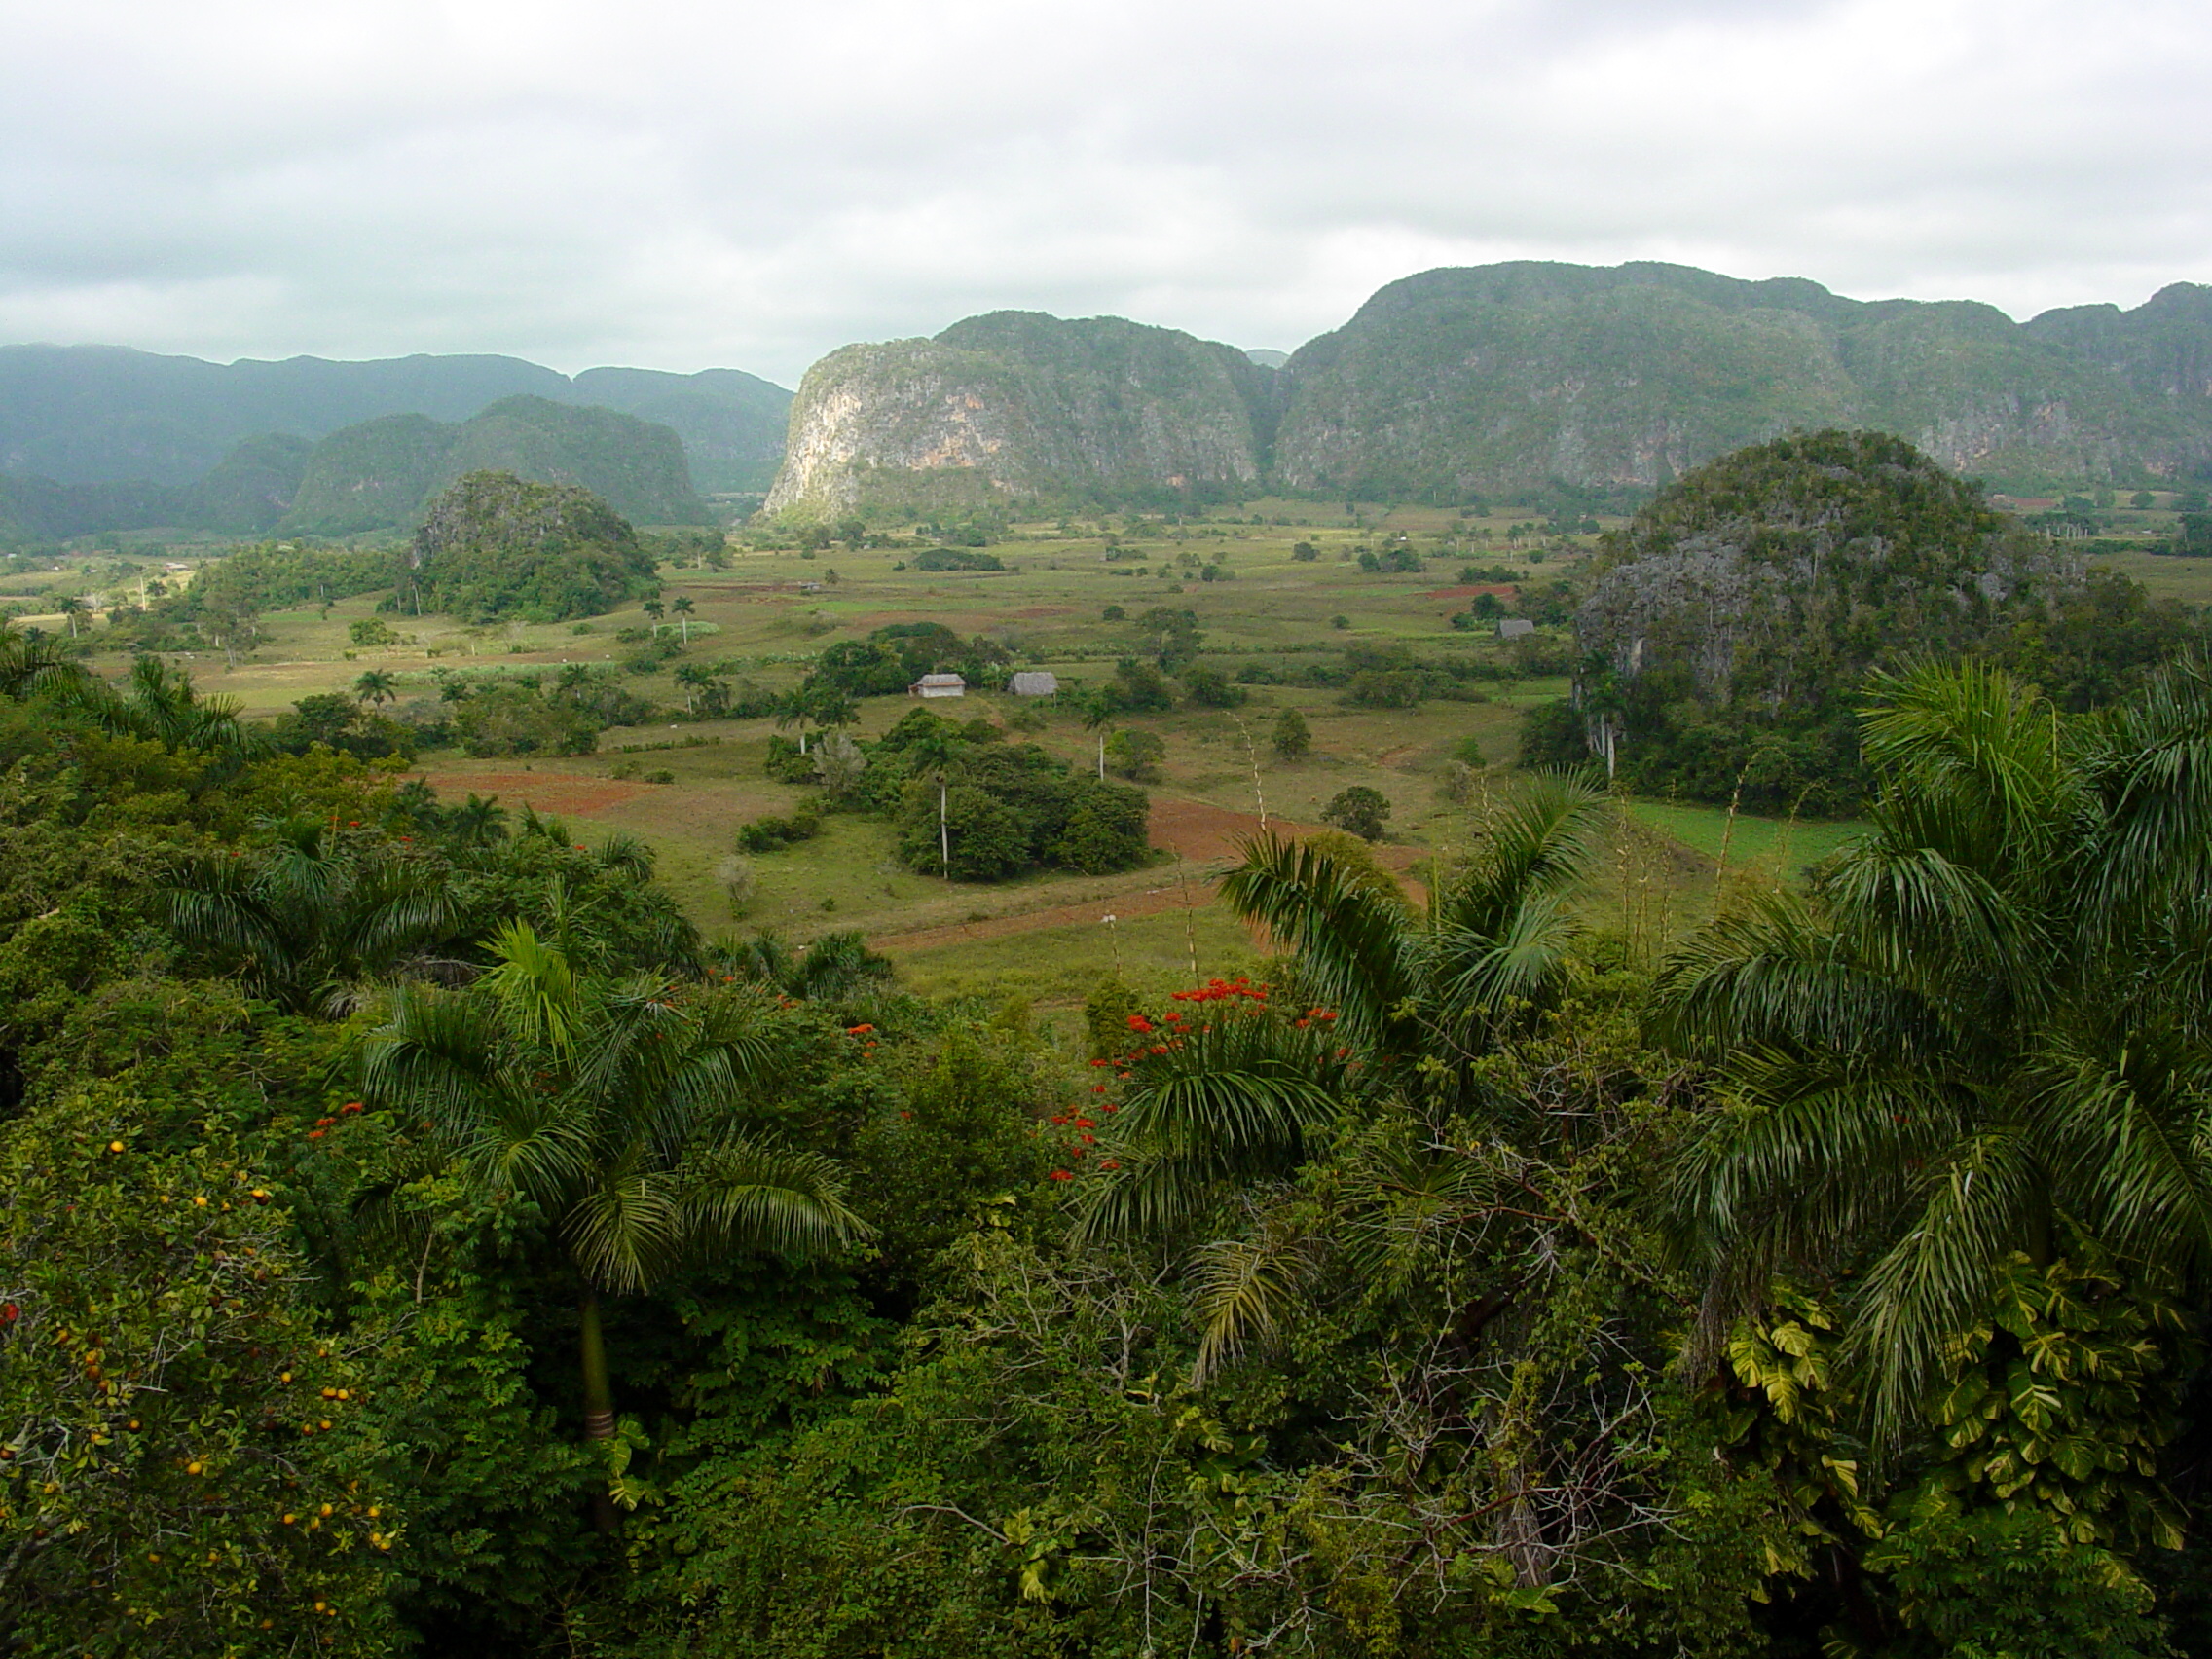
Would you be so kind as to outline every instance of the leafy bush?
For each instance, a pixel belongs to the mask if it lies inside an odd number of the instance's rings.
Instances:
[[[939,873],[944,868],[943,841],[949,839],[952,876],[960,879],[995,881],[1030,868],[1064,866],[1095,874],[1140,865],[1150,855],[1146,830],[1150,802],[1140,790],[1081,775],[1034,745],[971,747],[950,766],[940,807],[940,787],[930,776],[910,777],[899,798],[899,857],[918,872]]]
[[[1185,693],[1191,701],[1203,707],[1218,708],[1235,708],[1248,701],[1248,692],[1233,682],[1220,670],[1202,665],[1190,665],[1178,675]]]
[[[928,572],[960,571],[1001,571],[1006,568],[1002,560],[995,554],[941,547],[923,550],[911,560],[912,569]]]
[[[533,685],[505,684],[469,694],[455,706],[449,721],[456,738],[470,756],[487,757],[538,754],[582,755],[595,752],[603,725],[589,710],[542,696]]]
[[[1160,776],[1160,763],[1165,756],[1165,744],[1160,737],[1150,732],[1124,729],[1116,731],[1104,743],[1104,756],[1107,767],[1122,777],[1140,782],[1157,782]]]
[[[810,802],[801,805],[788,816],[764,815],[739,827],[736,835],[737,846],[742,852],[756,854],[770,852],[816,837],[821,831],[823,819],[818,809]]]
[[[1333,796],[1322,811],[1322,821],[1368,841],[1380,839],[1384,831],[1384,822],[1392,812],[1388,799],[1380,792],[1368,786],[1351,786]]]
[[[1278,758],[1286,762],[1302,760],[1310,753],[1312,744],[1310,727],[1303,713],[1294,707],[1286,707],[1278,712],[1272,728],[1271,742]]]

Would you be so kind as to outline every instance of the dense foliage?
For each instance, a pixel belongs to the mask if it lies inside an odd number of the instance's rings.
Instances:
[[[106,687],[37,643],[0,631],[0,1648],[34,1656],[557,1655],[608,1659],[1303,1654],[1324,1659],[2159,1655],[2202,1649],[2206,1280],[2212,666],[2185,659],[2109,712],[2072,714],[1995,667],[1927,667],[1878,682],[1860,729],[1877,793],[1867,830],[1800,889],[1744,888],[1656,963],[1602,928],[1612,802],[1591,784],[1551,774],[1501,783],[1417,903],[1352,836],[1255,840],[1220,886],[1224,903],[1283,952],[1263,978],[1094,984],[1078,1052],[1035,1033],[1022,1006],[912,998],[856,935],[703,944],[654,884],[645,849],[403,784],[388,763],[316,746],[276,752],[158,663]],[[918,852],[986,860],[1138,793],[918,709],[845,780],[901,814]]]

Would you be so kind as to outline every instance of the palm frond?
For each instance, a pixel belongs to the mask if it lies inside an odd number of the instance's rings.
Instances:
[[[1286,1176],[1309,1156],[1314,1135],[1341,1115],[1352,1091],[1349,1073],[1334,1054],[1323,1028],[1299,1029],[1281,1018],[1255,1014],[1223,1015],[1159,1045],[1165,1052],[1141,1054],[1130,1061],[1132,1079],[1112,1130],[1099,1149],[1101,1160],[1122,1165],[1115,1174],[1092,1185],[1081,1225],[1088,1235],[1160,1232],[1179,1226],[1221,1183]]]
[[[1437,888],[1432,904],[1438,926],[1494,939],[1515,930],[1518,913],[1532,901],[1564,895],[1585,879],[1595,849],[1594,836],[1611,808],[1607,795],[1572,775],[1536,772],[1496,802],[1480,821],[1475,851]]]
[[[2030,1132],[2011,1124],[1986,1128],[1963,1141],[1922,1179],[1918,1202],[1887,1250],[1871,1265],[1852,1302],[1854,1315],[1846,1350],[1870,1373],[1869,1404],[1876,1428],[1894,1434],[1938,1376],[1945,1347],[1957,1333],[1969,1329],[1985,1309],[1998,1267],[2049,1225],[2047,1181]]]
[[[1942,1051],[1948,1039],[1939,1008],[1863,960],[1824,910],[1796,895],[1775,892],[1721,916],[1675,951],[1663,965],[1653,989],[1652,1021],[1659,1038],[1685,1051],[1714,1057],[1763,1050],[1823,1051],[1861,1055],[1925,1055]]]
[[[1223,901],[1240,920],[1265,926],[1279,942],[1298,953],[1302,973],[1320,996],[1365,1036],[1379,1037],[1390,1022],[1391,1013],[1418,990],[1408,960],[1413,936],[1402,907],[1377,893],[1324,851],[1270,833],[1241,843],[1243,862],[1219,884]]]
[[[489,995],[498,1003],[513,1030],[527,1042],[541,1044],[566,1059],[575,1053],[590,1013],[584,983],[564,951],[541,940],[528,922],[511,918],[498,928],[491,945],[496,965],[481,981]]]
[[[789,1257],[818,1254],[868,1236],[872,1230],[847,1202],[844,1177],[835,1163],[821,1155],[743,1134],[731,1134],[700,1150],[684,1166],[684,1203],[703,1240],[726,1249],[764,1251]]]
[[[597,1285],[618,1293],[640,1293],[682,1258],[689,1238],[682,1195],[672,1177],[632,1165],[607,1169],[585,1186],[562,1218],[562,1229],[578,1269]]]
[[[1210,1241],[1198,1250],[1190,1283],[1201,1337],[1192,1370],[1192,1386],[1201,1386],[1220,1367],[1240,1355],[1250,1345],[1272,1339],[1285,1322],[1317,1263],[1314,1241],[1307,1232],[1279,1212],[1265,1215],[1251,1234]]]

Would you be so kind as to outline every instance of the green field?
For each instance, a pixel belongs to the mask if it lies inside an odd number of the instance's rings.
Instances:
[[[661,879],[710,934],[773,927],[796,940],[858,927],[896,958],[915,988],[1067,1004],[1103,971],[1165,979],[1250,967],[1257,945],[1206,897],[1263,813],[1272,825],[1315,825],[1327,800],[1351,784],[1377,788],[1392,802],[1388,861],[1402,869],[1468,843],[1474,810],[1441,803],[1436,783],[1448,757],[1479,751],[1499,789],[1527,708],[1565,693],[1564,680],[1524,676],[1479,683],[1479,701],[1431,701],[1413,711],[1346,707],[1335,690],[1259,684],[1238,710],[1191,708],[1121,721],[1158,733],[1168,751],[1153,793],[1156,864],[1116,877],[1043,874],[997,885],[948,884],[899,865],[887,824],[834,816],[819,839],[751,860],[757,889],[734,917],[718,874],[742,822],[794,806],[813,792],[770,781],[761,771],[772,720],[685,721],[606,731],[598,754],[574,758],[471,759],[450,750],[424,755],[420,770],[451,797],[477,792],[563,816],[578,833],[631,831],[655,847]],[[1488,630],[1454,630],[1461,566],[1505,567],[1520,582],[1548,583],[1570,571],[1590,538],[1536,545],[1505,516],[1472,520],[1447,510],[1267,501],[1179,525],[1124,519],[1020,527],[991,546],[1006,571],[928,573],[903,568],[923,543],[907,531],[898,546],[805,553],[734,546],[728,570],[662,567],[663,598],[694,603],[686,651],[629,684],[661,707],[683,707],[674,669],[688,662],[778,691],[795,684],[820,649],[894,622],[931,621],[992,638],[1067,683],[1107,680],[1132,641],[1105,610],[1191,609],[1203,632],[1203,662],[1228,673],[1330,660],[1347,645],[1387,645],[1513,665],[1520,658]],[[395,680],[401,706],[436,697],[440,671],[523,672],[630,657],[619,633],[651,625],[635,607],[580,624],[468,626],[447,616],[386,615],[399,643],[370,649],[350,645],[349,625],[376,614],[373,595],[263,617],[261,646],[234,668],[217,652],[185,661],[202,685],[265,718],[377,668]],[[1773,824],[1698,807],[1634,803],[1587,907],[1596,922],[1652,946],[1712,908],[1724,842],[1729,871],[1786,873],[1830,851],[1849,827]],[[1042,728],[1021,734],[1076,765],[1094,765],[1099,737],[1064,707],[1044,706]],[[1267,730],[1281,707],[1306,714],[1314,752],[1293,765],[1274,758]],[[1356,556],[1401,536],[1428,562],[1425,573],[1363,572]],[[978,692],[940,711],[1005,723],[1039,707]],[[894,696],[863,703],[860,732],[878,734],[912,705]],[[95,663],[110,675],[126,667],[119,654]]]

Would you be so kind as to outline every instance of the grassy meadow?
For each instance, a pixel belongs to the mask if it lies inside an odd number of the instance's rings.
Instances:
[[[1116,877],[1046,874],[996,885],[949,884],[898,864],[888,824],[838,814],[814,841],[751,859],[757,892],[735,917],[717,875],[739,824],[812,794],[763,775],[771,719],[728,720],[610,729],[587,757],[471,759],[453,750],[425,754],[418,770],[451,799],[474,793],[563,818],[578,837],[629,830],[656,849],[661,878],[709,933],[773,928],[799,941],[830,929],[859,928],[921,989],[1072,1005],[1102,971],[1149,980],[1250,969],[1265,948],[1208,901],[1212,882],[1258,825],[1316,827],[1325,802],[1352,784],[1378,788],[1393,804],[1383,857],[1418,888],[1420,862],[1467,844],[1478,810],[1438,799],[1442,763],[1472,746],[1489,762],[1485,788],[1503,787],[1525,711],[1567,690],[1560,679],[1517,678],[1482,683],[1483,701],[1430,701],[1415,711],[1348,708],[1334,690],[1255,684],[1244,707],[1130,718],[1166,743],[1161,780],[1151,785],[1156,863]],[[674,671],[687,662],[777,691],[796,684],[819,650],[891,623],[929,621],[1003,641],[1023,663],[1092,684],[1108,679],[1129,637],[1105,611],[1187,607],[1203,630],[1203,661],[1233,676],[1251,663],[1283,669],[1355,644],[1516,661],[1489,630],[1454,631],[1449,620],[1482,589],[1457,580],[1469,563],[1539,584],[1569,574],[1592,538],[1537,535],[1506,515],[1474,520],[1449,510],[1260,501],[1202,520],[1026,525],[992,545],[1006,571],[926,573],[903,567],[927,539],[887,548],[763,551],[733,544],[729,569],[662,567],[663,600],[691,599],[688,647],[631,686],[665,709],[684,706]],[[376,668],[393,678],[401,703],[436,696],[439,671],[518,672],[621,661],[636,650],[616,636],[651,623],[634,607],[579,624],[469,626],[448,616],[387,616],[400,643],[369,649],[350,645],[350,624],[376,615],[374,595],[264,616],[261,645],[234,667],[218,652],[184,662],[201,684],[266,718]],[[1639,801],[1619,820],[1588,906],[1595,920],[1648,949],[1713,910],[1717,881],[1785,877],[1833,849],[1845,827],[1773,823],[1694,806]],[[1066,709],[977,692],[936,707],[964,719],[1044,719],[1026,737],[1079,766],[1095,764],[1099,736]],[[1313,753],[1295,764],[1274,757],[1268,731],[1286,705],[1310,721]],[[1363,572],[1356,555],[1402,537],[1427,561],[1425,573]],[[863,703],[861,733],[879,734],[913,705],[895,696]],[[113,654],[94,666],[118,675],[126,660]]]

